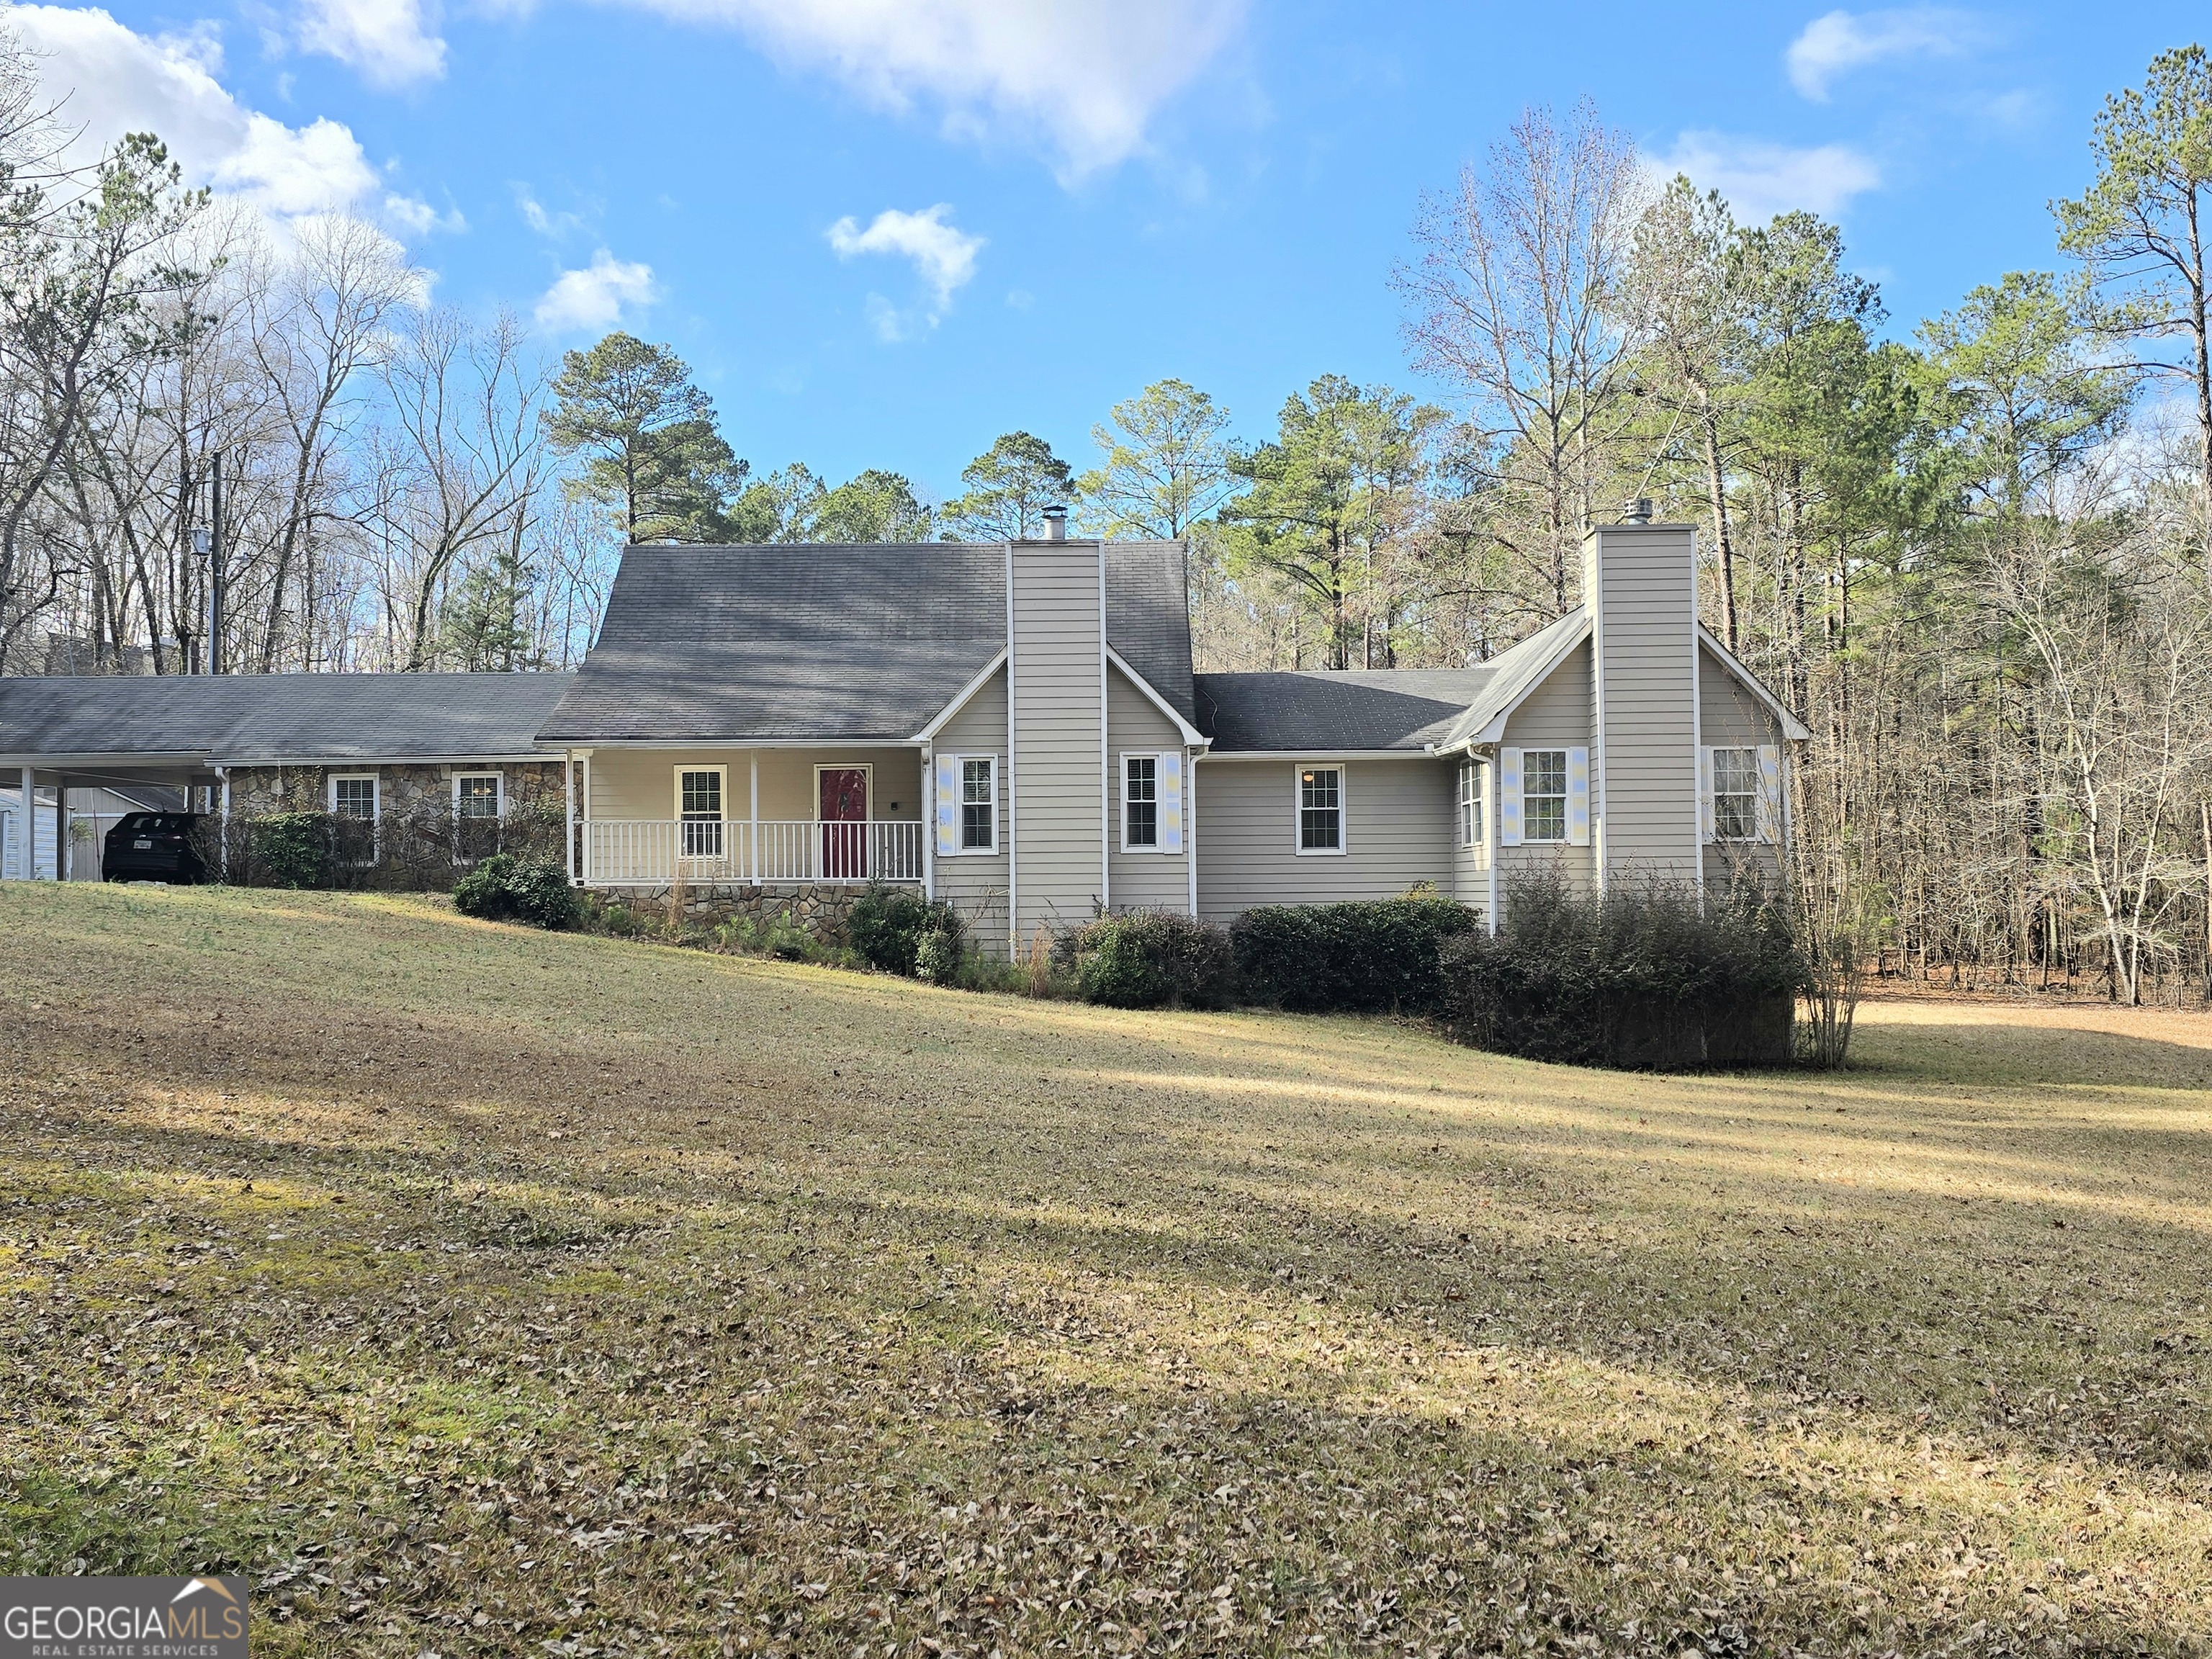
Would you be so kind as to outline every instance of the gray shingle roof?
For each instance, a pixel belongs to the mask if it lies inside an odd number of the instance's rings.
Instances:
[[[903,741],[921,729],[1004,648],[1006,632],[1005,545],[944,544],[632,547],[623,554],[599,638],[575,683],[539,732],[545,742]],[[1194,714],[1182,556],[1180,544],[1109,544],[1106,549],[1109,642],[1188,719]]]
[[[1579,607],[1487,662],[1461,669],[1279,672],[1197,675],[1200,728],[1212,737],[1215,753],[1301,750],[1317,753],[1449,747],[1466,741],[1547,672],[1579,641],[1585,623]]]
[[[0,756],[189,757],[218,763],[473,757],[531,753],[538,729],[576,677],[569,672],[507,674],[319,674],[0,678]]]

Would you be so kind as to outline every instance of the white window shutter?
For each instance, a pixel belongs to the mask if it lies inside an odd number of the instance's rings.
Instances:
[[[1180,751],[1161,751],[1156,757],[1156,792],[1158,840],[1159,849],[1164,854],[1180,854],[1183,849],[1182,766],[1182,757]]]
[[[1570,747],[1567,751],[1567,823],[1569,844],[1588,846],[1590,841],[1589,783],[1589,750],[1587,747]]]
[[[1781,805],[1780,751],[1777,746],[1760,746],[1757,752],[1760,787],[1757,805],[1757,834],[1761,842],[1778,844]]]
[[[1499,786],[1498,823],[1499,842],[1502,846],[1521,846],[1522,840],[1522,752],[1517,747],[1501,750]]]
[[[960,757],[938,756],[936,762],[935,810],[936,854],[939,856],[955,856],[959,852],[959,842],[962,775]]]
[[[1698,815],[1701,842],[1711,844],[1717,840],[1715,799],[1715,780],[1714,751],[1712,746],[1700,746],[1698,750]]]

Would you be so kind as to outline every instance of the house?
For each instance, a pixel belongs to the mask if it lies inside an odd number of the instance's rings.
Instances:
[[[1779,870],[1790,746],[1807,732],[1696,622],[1694,529],[1634,521],[1594,531],[1586,547],[1585,605],[1489,663],[1455,670],[1194,674],[1181,544],[1069,540],[1057,516],[1046,538],[986,545],[633,548],[624,555],[599,641],[539,735],[578,765],[578,878],[586,885],[664,893],[672,884],[773,892],[874,879],[914,883],[963,910],[978,938],[1006,951],[1103,910],[1164,908],[1224,922],[1256,904],[1392,896],[1424,884],[1494,915],[1514,870],[1551,860],[1585,888],[1631,874],[1710,885],[1747,860]]]
[[[732,907],[836,908],[871,881],[911,884],[958,907],[986,947],[1009,952],[1103,910],[1165,909],[1225,922],[1255,905],[1387,896],[1425,885],[1494,916],[1513,872],[1548,863],[1584,889],[1650,877],[1708,888],[1747,864],[1778,875],[1789,833],[1787,769],[1805,728],[1696,622],[1696,532],[1637,520],[1595,530],[1585,544],[1584,604],[1492,661],[1458,669],[1194,674],[1181,544],[1071,540],[1056,514],[1046,538],[991,544],[641,546],[626,550],[596,645],[575,674],[0,681],[0,763],[32,781],[177,781],[212,790],[230,815],[296,803],[369,817],[429,799],[504,813],[526,792],[563,802],[574,879],[591,888]]]

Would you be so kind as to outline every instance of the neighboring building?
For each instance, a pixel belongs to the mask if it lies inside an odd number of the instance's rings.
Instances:
[[[757,903],[848,893],[872,879],[916,884],[961,908],[981,941],[1005,951],[1103,910],[1167,909],[1224,921],[1258,904],[1390,896],[1425,885],[1494,915],[1513,872],[1550,862],[1583,887],[1650,877],[1708,888],[1745,864],[1779,873],[1790,745],[1808,732],[1696,621],[1695,531],[1636,521],[1594,531],[1586,546],[1585,604],[1490,662],[1459,670],[1193,674],[1182,545],[1069,540],[989,544],[629,548],[597,643],[576,675],[347,677],[274,678],[0,682],[0,763],[91,781],[128,753],[191,749],[193,782],[224,785],[233,812],[310,802],[356,812],[496,772],[503,802],[529,787],[569,802],[574,877],[588,886]],[[236,720],[218,736],[194,724],[202,702]]]

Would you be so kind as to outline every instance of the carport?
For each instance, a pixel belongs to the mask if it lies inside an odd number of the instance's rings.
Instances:
[[[148,756],[94,752],[56,755],[0,754],[0,879],[73,879],[72,791],[155,787],[182,791],[191,811],[219,811],[222,779],[204,757],[185,754]],[[88,878],[82,870],[75,878]]]

